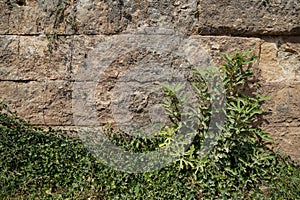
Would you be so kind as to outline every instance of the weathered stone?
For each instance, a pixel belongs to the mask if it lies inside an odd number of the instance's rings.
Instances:
[[[46,77],[50,79],[51,80],[70,80],[72,77],[73,72],[72,65],[72,61],[73,41],[73,37],[71,36],[58,36],[57,38],[51,39],[47,41],[48,43],[47,47],[48,45],[47,57],[49,58],[49,62],[45,64],[47,64],[46,69]],[[49,48],[51,48],[52,53],[49,53]]]
[[[100,62],[99,60],[103,58],[101,58],[90,54],[98,47],[99,44],[107,39],[107,37],[100,35],[92,35],[88,36],[84,35],[79,35],[81,36],[74,36],[73,40],[72,53],[72,66],[71,64],[72,70],[71,68],[72,77],[71,75],[72,80],[86,80],[89,78],[84,78],[82,74],[81,76],[81,71],[86,69],[87,71],[88,69],[91,74],[94,73],[98,73],[96,72],[92,72],[91,66],[89,66],[88,62],[88,58],[89,60],[91,56],[95,56],[90,59],[92,59],[96,62]]]
[[[43,83],[33,81],[31,82],[20,82],[22,83],[16,82],[0,82],[0,86],[1,100],[9,105],[23,118],[35,124],[44,124],[43,111],[44,106],[43,99],[43,93],[44,87]]]
[[[97,85],[97,82],[75,82],[73,83],[72,92],[72,107],[74,124],[77,126],[95,126],[99,125],[95,103],[96,102],[95,95],[95,89]]]
[[[35,34],[37,33],[38,25],[38,15],[40,14],[37,8],[35,7],[23,6],[19,6],[17,5],[12,7],[10,11],[9,26],[9,33],[12,34]]]
[[[268,1],[263,1],[231,0],[226,2],[215,0],[200,1],[194,0],[175,1],[173,0],[160,1],[156,0],[152,1],[126,1],[118,2],[110,0],[97,2],[91,0],[81,1],[41,1],[36,0],[29,1],[21,5],[14,1],[2,2],[5,12],[1,21],[2,24],[9,24],[9,31],[5,30],[5,26],[1,27],[1,32],[13,34],[32,34],[55,31],[56,33],[69,34],[75,33],[88,34],[113,34],[136,29],[142,26],[157,26],[169,28],[174,28],[178,31],[189,35],[195,33],[201,34],[226,35],[283,35],[299,34],[300,22],[299,10],[300,6],[298,1],[293,0],[281,1],[276,0]]]
[[[79,33],[90,34],[108,34],[112,33],[121,32],[126,24],[121,22],[122,18],[118,9],[121,9],[119,3],[115,2],[115,4],[110,6],[104,1],[100,1],[96,2],[89,0],[87,1],[79,1],[77,5],[76,19],[78,20],[78,25]]]
[[[230,55],[234,55],[237,52],[245,52],[246,50],[250,50],[252,51],[254,55],[259,55],[260,51],[260,45],[262,41],[260,39],[256,38],[231,37],[225,36],[191,36],[191,39],[192,38],[199,42],[200,46],[204,48],[213,61],[213,63],[217,66],[224,64],[224,60],[220,54],[225,53]]]
[[[10,105],[11,109],[16,109],[15,101],[17,100],[16,95],[15,96],[17,89],[17,83],[12,82],[8,81],[0,81],[0,101],[6,103],[9,107]]]
[[[250,1],[246,0],[231,0],[227,1],[211,0],[200,1],[198,6],[199,24],[199,34],[244,35],[299,35],[300,23],[300,15],[299,11],[300,7],[300,2],[295,0],[288,0],[284,1],[272,0],[268,1],[254,0]]]
[[[81,77],[81,71],[78,72],[80,78],[76,78],[76,89],[73,93],[75,100],[79,94],[79,101],[76,109],[86,106],[83,112],[93,112],[91,109],[94,103],[96,107],[94,112],[98,111],[98,116],[100,124],[110,123],[114,123],[114,116],[117,114],[113,112],[122,110],[121,107],[113,110],[111,109],[113,99],[117,97],[121,101],[114,104],[115,106],[126,105],[133,107],[139,107],[139,101],[129,102],[124,101],[118,93],[123,91],[123,94],[134,95],[133,90],[139,91],[142,90],[146,90],[148,95],[156,93],[158,95],[147,98],[147,103],[143,104],[141,109],[126,110],[127,107],[123,109],[133,115],[136,114],[135,119],[144,120],[141,116],[140,110],[145,108],[149,105],[152,104],[151,101],[156,101],[160,95],[161,92],[161,87],[159,84],[164,82],[168,79],[172,80],[171,75],[172,71],[175,76],[179,74],[179,65],[183,63],[177,56],[168,56],[168,54],[157,55],[145,50],[136,50],[134,51],[126,52],[118,57],[109,64],[108,68],[102,70],[101,65],[98,70],[93,70],[89,73],[99,73],[98,79],[91,81],[85,83],[86,79]],[[86,122],[90,122],[90,116],[92,115],[87,114],[86,117],[82,116],[79,119],[79,125],[87,125]],[[89,62],[96,62],[95,64],[91,63],[95,68],[102,63],[98,61],[96,56],[95,59]],[[86,105],[80,106],[82,100],[86,101]],[[86,62],[86,68],[91,70],[91,67]],[[175,72],[177,67],[178,73]],[[160,89],[160,93],[156,92]],[[126,87],[129,91],[125,90]]]
[[[68,37],[58,37],[54,39],[47,39],[46,36],[41,35],[39,36],[0,36],[1,47],[0,80],[33,80],[42,81],[47,79],[54,80],[58,79],[63,80],[70,79],[72,74],[71,63],[72,40]]]
[[[34,81],[25,82],[0,82],[0,90],[1,98],[0,100],[8,104],[12,109],[16,110],[21,117],[29,121],[34,124],[51,126],[62,125],[72,125],[72,103],[71,99],[72,95],[71,90],[72,87],[70,83],[63,81],[46,81],[42,82]]]
[[[279,43],[278,58],[278,63],[282,70],[282,75],[285,80],[285,81],[292,82],[300,82],[300,37],[289,37],[291,38],[285,39]]]
[[[6,26],[1,26],[0,33],[19,34],[39,34],[43,33],[70,34],[76,32],[76,21],[73,15],[76,10],[73,5],[74,1],[61,1],[57,0],[49,1],[33,0],[21,2],[19,1],[12,0],[1,3],[3,11],[1,23]]]
[[[16,100],[15,105],[20,116],[24,117],[27,120],[31,122],[32,121],[36,124],[45,124],[44,117],[44,103],[43,98],[44,86],[43,82],[40,82],[33,81],[29,82],[19,83],[17,85],[17,91],[16,89],[15,94],[12,98]]]
[[[19,37],[15,36],[0,36],[0,80],[14,80],[18,79],[19,75],[18,70],[19,64],[18,57],[19,41],[20,43]]]
[[[279,39],[273,38],[268,38],[261,46],[261,54],[260,58],[259,67],[261,70],[262,79],[266,82],[300,82],[300,37],[294,37],[292,38]]]
[[[9,10],[8,5],[5,4],[5,0],[0,0],[0,6],[1,4],[0,11],[0,34],[4,34],[9,33]]]
[[[17,79],[20,80],[36,80],[41,81],[45,80],[48,76],[48,65],[50,57],[49,53],[47,49],[48,42],[45,37],[41,36],[36,37],[20,36],[19,39],[18,49],[16,49],[18,54],[18,58],[17,63],[15,63],[18,67],[18,75]]]
[[[266,85],[262,86],[262,94],[270,96],[270,99],[266,101],[264,105],[264,109],[266,113],[265,118],[267,124],[270,124],[275,127],[277,126],[282,127],[300,127],[300,120],[299,116],[300,110],[300,85],[285,85],[276,83],[276,84]]]
[[[159,26],[167,28],[174,28],[174,24],[181,26],[179,30],[186,32],[192,28],[190,21],[193,21],[194,17],[191,18],[190,12],[196,9],[196,1],[185,5],[185,9],[181,10],[179,4],[176,9],[171,1],[126,1],[118,2],[109,0],[95,3],[94,1],[89,0],[82,2],[78,2],[77,6],[77,10],[75,15],[78,22],[78,27],[79,33],[90,34],[111,34],[123,32],[129,30],[135,30],[139,27],[144,26]]]
[[[264,81],[265,80],[267,82],[279,81],[283,80],[279,77],[280,75],[281,69],[278,62],[277,57],[278,50],[277,47],[276,43],[268,42],[264,42],[261,46],[261,50],[260,61],[259,66],[261,70],[261,75]]]
[[[125,1],[121,3],[110,1],[95,3],[91,1],[78,2],[75,16],[78,21],[79,32],[87,34],[106,34],[119,33],[128,30],[136,29],[142,26],[156,26],[168,28],[174,28],[178,31],[189,35],[194,33],[220,35],[258,35],[299,34],[300,22],[299,10],[300,6],[299,2],[292,0],[284,1],[243,1],[233,0],[224,2],[215,0],[203,1],[190,0],[182,1],[174,1],[168,0],[166,1]]]
[[[59,126],[66,125],[71,125],[73,124],[72,107],[72,83],[67,81],[49,81],[45,82],[45,87],[43,96],[44,110],[44,119],[45,123],[49,126],[56,125],[54,126],[61,125]]]
[[[271,133],[271,137],[274,139],[274,143],[273,147],[282,154],[291,156],[292,159],[299,163],[300,163],[300,127],[283,127],[285,126],[280,127],[276,126],[277,127],[271,126],[267,126],[263,128],[265,129],[264,130],[270,133]]]

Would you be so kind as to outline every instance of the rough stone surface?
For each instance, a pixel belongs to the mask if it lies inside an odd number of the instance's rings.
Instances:
[[[0,90],[1,98],[0,100],[6,103],[19,113],[18,114],[34,124],[39,125],[57,126],[58,125],[72,125],[72,106],[71,95],[70,91],[71,86],[69,82],[61,81],[48,81],[40,82],[36,81],[22,82],[16,82],[7,81],[3,82],[0,82]]]
[[[157,0],[119,1],[108,0],[102,1],[84,0],[74,0],[64,1],[54,0],[50,1],[36,0],[29,0],[22,4],[14,0],[7,1],[1,0],[1,26],[0,33],[5,34],[36,34],[44,32],[55,32],[63,34],[71,34],[75,33],[86,34],[113,34],[135,29],[142,26],[161,26],[175,29],[188,34],[196,33],[200,34],[227,35],[299,35],[300,21],[300,3],[296,0],[271,0],[267,1],[255,0],[250,1],[246,0],[231,0],[227,1],[211,0],[169,0],[161,1]]]
[[[0,56],[1,60],[0,65],[0,79],[3,80],[13,80],[18,78],[18,57],[19,37],[17,36],[0,36]]]
[[[266,82],[300,82],[300,37],[291,37],[289,38],[267,38],[261,46],[260,65],[262,79]]]
[[[218,36],[220,37],[212,36],[193,36],[191,37],[196,39],[203,48],[208,52],[209,56],[213,59],[213,63],[217,66],[222,64],[225,60],[221,57],[222,53],[226,53],[230,55],[232,55],[239,51],[239,52],[243,52],[247,50],[251,49],[255,55],[259,55],[260,51],[261,42],[263,42],[258,38],[252,38],[238,37]],[[257,68],[257,64],[256,62],[256,66]]]
[[[68,37],[59,37],[53,41],[48,39],[43,35],[38,36],[0,36],[1,50],[0,55],[1,59],[0,68],[0,80],[31,80],[42,81],[46,79],[55,80],[65,80],[71,78],[72,71],[70,67],[71,63],[72,40]],[[53,49],[51,53],[49,48]]]
[[[38,82],[19,83],[15,82],[0,82],[1,100],[6,103],[7,102],[13,109],[17,110],[18,114],[23,117],[27,120],[33,122],[36,124],[45,124],[43,117],[43,110],[44,106],[43,97],[43,89],[44,85]]]
[[[300,120],[299,116],[300,110],[300,85],[285,85],[276,83],[278,84],[265,85],[261,88],[264,95],[270,96],[270,99],[266,103],[266,105],[264,105],[266,114],[265,113],[266,124],[271,125],[275,127],[300,127]]]
[[[288,127],[290,126],[284,127],[279,127],[267,126],[263,129],[272,134],[272,138],[274,139],[274,145],[276,150],[285,155],[290,155],[292,159],[293,159],[299,163],[300,159],[300,155],[298,150],[300,149],[300,127]]]
[[[226,1],[212,0],[204,0],[199,3],[198,7],[200,27],[200,33],[211,34],[227,34],[238,35],[242,34],[249,35],[282,35],[284,34],[299,35],[300,21],[299,22],[300,16],[300,2],[296,0],[271,0],[267,1],[261,0],[230,0]]]
[[[60,125],[64,125],[68,126],[73,124],[72,100],[72,83],[68,81],[48,81],[50,82],[46,82],[44,91],[42,97],[43,95],[44,111],[44,124],[55,125],[55,126]]]
[[[296,0],[230,0],[226,1],[214,0],[147,0],[121,1],[105,0],[101,1],[87,0],[50,1],[40,0],[19,1],[15,0],[0,0],[0,101],[4,101],[26,119],[37,125],[62,127],[67,130],[78,125],[85,126],[112,123],[127,125],[146,125],[151,122],[159,126],[163,123],[168,123],[163,111],[157,104],[163,97],[159,83],[175,79],[171,77],[187,77],[189,69],[195,64],[207,67],[208,63],[218,65],[223,64],[219,53],[233,53],[250,49],[261,58],[253,64],[256,77],[260,82],[260,92],[271,97],[264,105],[265,112],[263,126],[275,139],[275,144],[278,149],[299,161],[300,109],[300,2]]]

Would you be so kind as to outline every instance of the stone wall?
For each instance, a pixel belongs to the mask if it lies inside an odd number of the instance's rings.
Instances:
[[[256,75],[261,85],[260,92],[270,96],[270,100],[263,104],[266,112],[263,127],[270,132],[275,139],[276,147],[281,151],[290,155],[296,160],[300,161],[300,0],[229,0],[225,1],[215,0],[167,0],[163,1],[155,0],[101,0],[97,1],[91,0],[0,0],[0,100],[5,102],[18,112],[24,118],[37,125],[70,128],[74,128],[74,104],[72,108],[72,98],[74,98],[74,85],[81,70],[88,68],[87,62],[93,50],[106,42],[143,28],[162,30],[171,30],[193,40],[204,49],[216,65],[221,64],[219,52],[233,53],[250,48],[261,58],[255,63]],[[162,54],[142,49],[135,49],[124,53],[112,62],[103,79],[99,80],[95,94],[97,100],[96,106],[100,123],[114,122],[114,117],[109,111],[115,97],[112,92],[117,80],[128,70],[138,65],[147,67],[147,63],[161,63],[162,67],[173,67],[179,69],[184,60],[169,53]],[[139,113],[139,105],[146,108],[148,104],[154,104],[160,96],[159,92],[149,86],[150,90],[134,93],[132,102],[128,102],[129,107]],[[140,113],[135,119],[148,118]]]

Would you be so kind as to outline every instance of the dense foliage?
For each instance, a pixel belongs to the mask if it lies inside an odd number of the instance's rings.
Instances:
[[[91,154],[76,137],[69,137],[65,133],[51,129],[43,130],[32,126],[21,119],[4,104],[0,103],[0,199],[143,199],[272,199],[300,199],[300,167],[296,165],[289,159],[281,156],[265,145],[272,140],[258,125],[259,117],[263,112],[259,105],[267,99],[247,90],[249,80],[253,75],[250,63],[257,58],[248,53],[242,54],[238,53],[233,56],[225,55],[225,64],[219,68],[222,75],[222,81],[226,95],[226,121],[222,129],[222,133],[211,153],[204,157],[200,156],[198,152],[208,132],[208,126],[210,119],[212,97],[209,92],[208,86],[202,78],[203,72],[194,69],[191,82],[198,97],[199,103],[199,130],[194,140],[185,153],[181,155],[176,162],[160,170],[138,174],[132,174],[116,171],[104,165]],[[172,121],[172,126],[163,128],[154,140],[133,137],[119,131],[115,131],[108,127],[106,133],[109,138],[116,144],[128,150],[135,151],[147,151],[162,148],[167,149],[169,143],[177,132],[181,125],[178,116],[180,112],[178,106],[182,101],[173,95],[176,88],[165,88],[166,99],[163,103]]]

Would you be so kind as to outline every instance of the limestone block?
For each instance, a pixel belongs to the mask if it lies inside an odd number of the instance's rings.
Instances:
[[[191,36],[191,39],[192,38],[199,42],[199,45],[204,48],[213,61],[213,63],[217,66],[221,65],[225,62],[221,55],[225,53],[231,55],[231,56],[238,52],[245,52],[246,50],[250,50],[252,51],[254,55],[259,56],[261,40],[257,38],[228,37],[229,36]]]
[[[11,9],[9,21],[9,26],[10,34],[36,34],[38,30],[38,20],[39,14],[41,14],[36,7],[22,6],[13,6],[13,8]]]
[[[45,80],[48,74],[47,72],[50,55],[47,49],[48,42],[46,38],[44,36],[40,36],[36,37],[36,36],[31,37],[27,36],[20,36],[19,38],[18,59],[16,64],[18,67],[18,80],[36,80],[41,81]]]
[[[300,82],[300,37],[292,37],[284,40],[279,46],[278,57],[278,61],[279,65],[282,70],[282,74],[281,76],[286,80],[284,81],[293,82]]]
[[[22,2],[14,0],[9,1],[3,1],[2,5],[3,13],[0,23],[4,25],[7,24],[6,26],[1,27],[0,32],[12,34],[39,34],[44,33],[71,34],[76,31],[76,21],[73,15],[76,9],[73,7],[74,1],[62,1],[56,0],[50,1],[30,0]],[[5,28],[9,28],[6,30]]]
[[[268,85],[262,85],[262,94],[270,96],[270,99],[265,102],[263,106],[266,113],[265,117],[267,124],[268,122],[271,126],[278,127],[276,126],[296,127],[300,126],[300,85],[291,85],[275,84],[276,83]]]
[[[49,126],[66,125],[72,125],[73,119],[72,114],[72,83],[67,81],[46,81],[45,83],[45,87],[43,96],[44,110],[44,118],[45,124]]]
[[[197,20],[197,1],[194,0],[190,1],[176,2],[168,0],[164,1],[155,0],[153,1],[127,1],[117,2],[113,1],[101,2],[95,2],[91,0],[81,1],[76,4],[76,11],[75,15],[78,23],[78,32],[85,34],[114,34],[138,29],[140,27],[157,27],[172,28],[184,34],[191,34],[195,27]]]
[[[40,125],[54,126],[59,125],[72,125],[72,95],[71,90],[72,88],[71,83],[64,81],[46,81],[40,82],[36,81],[22,82],[10,82],[0,82],[0,91],[1,101],[8,104],[12,109],[16,110],[19,115],[23,118],[29,121],[33,124]]]
[[[72,67],[71,71],[72,73],[72,77],[71,75],[72,80],[86,80],[90,78],[84,78],[84,77],[80,75],[81,71],[86,69],[87,70],[91,73],[98,73],[96,72],[92,72],[91,66],[88,66],[88,59],[92,59],[96,62],[100,62],[101,57],[99,57],[96,55],[91,55],[91,51],[92,53],[98,46],[100,44],[108,38],[108,37],[100,35],[89,35],[91,36],[83,35],[79,35],[74,37],[72,40],[73,42],[72,55]],[[93,56],[93,58],[89,57]]]
[[[271,137],[275,140],[274,141],[275,150],[278,150],[282,154],[291,156],[292,159],[299,163],[300,163],[300,127],[279,127],[268,126],[263,129],[270,133],[271,133]]]
[[[0,77],[1,80],[29,80],[44,81],[45,79],[56,80],[58,79],[63,80],[70,79],[72,74],[71,60],[72,42],[71,37],[66,36],[66,37],[61,36],[54,39],[48,39],[43,35],[38,36],[0,36],[1,47]],[[51,45],[52,52],[48,51]]]
[[[18,59],[19,39],[19,37],[15,36],[0,36],[0,80],[15,80],[19,78],[18,67],[19,62]]]
[[[9,10],[8,5],[5,4],[5,0],[0,0],[0,6],[1,4],[0,11],[0,34],[4,34],[9,33]]]
[[[15,103],[16,99],[14,98],[17,90],[17,84],[13,82],[5,81],[0,81],[0,101],[4,102],[5,103],[13,109],[17,108],[16,107]]]
[[[104,33],[108,34],[111,33],[120,32],[119,30],[125,29],[124,28],[124,24],[119,23],[121,19],[120,10],[115,9],[118,9],[118,5],[112,5],[110,6],[106,3],[102,1],[95,2],[90,0],[86,1],[79,1],[77,5],[76,19],[78,20],[79,33],[90,34],[100,34]],[[113,13],[109,17],[109,11],[112,10],[117,10]],[[115,4],[119,4],[116,1]]]
[[[40,82],[32,81],[27,83],[28,82],[18,83],[17,85],[17,89],[15,92],[15,96],[12,98],[16,101],[15,102],[16,109],[20,116],[24,117],[27,120],[34,123],[35,124],[43,124],[45,123],[44,118],[44,105],[43,98],[44,86],[43,82]]]
[[[261,46],[261,50],[260,61],[259,66],[261,70],[261,75],[264,81],[269,82],[276,81],[281,81],[282,79],[280,76],[281,73],[282,75],[281,71],[277,58],[277,53],[278,51],[276,43],[268,42],[264,42]]]
[[[49,59],[49,63],[45,63],[46,65],[46,73],[48,74],[45,76],[51,80],[67,80],[71,79],[73,73],[72,64],[73,39],[73,36],[58,36],[57,38],[48,40],[48,45],[51,45],[52,51],[51,53],[47,52],[47,55]]]
[[[292,38],[276,39],[278,38],[267,39],[261,46],[261,53],[259,67],[261,70],[261,74],[263,81],[268,82],[300,82],[300,37],[290,37]]]
[[[254,35],[266,35],[264,34],[273,35],[289,35],[287,34],[295,35],[299,35],[300,21],[300,16],[299,11],[300,5],[300,1],[288,0],[284,1],[272,0],[268,1],[254,0],[250,1],[246,0],[231,0],[227,1],[211,0],[207,0],[203,1],[200,1],[198,8],[199,18],[199,34],[211,34]]]
[[[72,108],[74,124],[77,126],[95,126],[99,125],[98,116],[98,112],[97,114],[95,103],[96,105],[95,92],[95,88],[97,84],[97,82],[75,82],[73,83],[72,92]]]
[[[44,87],[43,83],[33,81],[31,82],[0,82],[0,91],[1,101],[8,104],[14,110],[24,119],[29,121],[35,124],[44,124],[43,111],[44,106],[43,101],[43,93]]]

